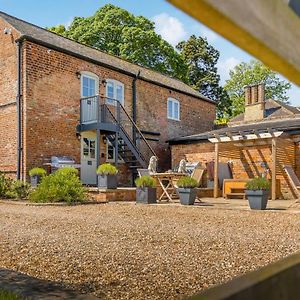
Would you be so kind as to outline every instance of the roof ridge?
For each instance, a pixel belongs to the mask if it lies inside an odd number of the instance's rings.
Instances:
[[[160,75],[183,84],[192,89],[196,92],[198,93],[199,97],[210,101],[215,102],[207,97],[196,90],[191,86],[183,81],[177,78],[171,76],[152,69],[151,68],[139,65],[140,64],[133,63],[125,59],[115,55],[111,54],[99,49],[79,42],[70,38],[66,37],[54,32],[27,21],[11,15],[4,12],[0,10],[0,18],[2,14],[8,17],[19,21],[27,24],[34,27],[39,30],[42,30],[53,35],[59,37],[57,38],[65,39],[71,42],[75,43],[79,45],[102,53],[105,55],[113,57],[131,65],[139,67],[148,71],[153,72]],[[21,35],[21,37],[25,35],[17,29],[16,29]],[[133,75],[137,75],[133,72],[128,72],[132,74]],[[8,20],[4,19],[7,23],[10,23]],[[10,25],[14,27],[12,24],[10,24]]]

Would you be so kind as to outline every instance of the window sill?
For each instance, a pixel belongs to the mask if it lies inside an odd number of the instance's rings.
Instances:
[[[180,119],[170,118],[168,117],[167,119],[171,121],[175,121],[180,122],[181,120]]]

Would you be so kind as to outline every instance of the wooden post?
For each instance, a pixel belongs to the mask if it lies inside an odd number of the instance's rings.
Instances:
[[[272,140],[272,157],[271,174],[271,199],[274,200],[276,199],[276,175],[277,153],[277,141],[274,137]]]
[[[215,143],[215,151],[214,168],[214,198],[218,198],[219,191],[218,182],[218,178],[219,160],[219,142]]]

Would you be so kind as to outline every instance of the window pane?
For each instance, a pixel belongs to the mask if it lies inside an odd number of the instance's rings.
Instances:
[[[84,97],[88,97],[89,95],[89,91],[87,87],[83,86],[82,92],[82,96]]]
[[[168,100],[168,118],[173,118],[173,105],[171,104],[173,104],[171,100]]]
[[[110,142],[108,142],[107,147],[107,160],[114,160],[114,148]]]
[[[95,158],[95,150],[96,149],[92,148],[90,150],[90,158]]]
[[[84,76],[83,77],[83,85],[84,87],[88,87],[88,78]]]
[[[86,77],[88,76],[83,76],[82,83],[82,95],[83,97],[87,97],[94,96],[96,93],[96,80],[92,78]]]
[[[178,120],[179,118],[179,107],[178,103],[174,101],[173,103],[174,105],[174,113],[173,118]]]
[[[123,86],[119,85],[117,85],[116,90],[116,99],[120,102],[122,103],[123,101]]]

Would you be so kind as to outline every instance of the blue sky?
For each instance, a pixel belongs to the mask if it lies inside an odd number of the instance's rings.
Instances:
[[[224,39],[171,5],[165,1],[161,0],[142,1],[138,0],[113,0],[109,1],[99,0],[41,0],[0,0],[0,10],[35,24],[43,27],[61,24],[68,25],[72,20],[74,16],[87,16],[91,15],[100,7],[107,3],[111,3],[126,9],[135,14],[144,16],[155,21],[157,32],[173,45],[193,34],[207,37],[210,43],[221,52],[218,67],[221,77],[221,81],[223,84],[228,77],[229,70],[242,61],[249,61],[252,57]],[[300,88],[293,85],[292,89],[289,93],[291,105],[300,106]]]

